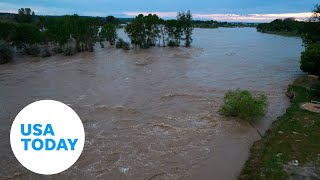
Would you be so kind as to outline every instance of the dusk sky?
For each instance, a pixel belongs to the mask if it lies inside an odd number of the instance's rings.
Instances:
[[[311,16],[311,12],[315,5],[320,2],[319,0],[217,0],[219,1],[211,0],[135,0],[54,0],[0,0],[0,12],[7,12],[16,13],[19,8],[24,7],[30,7],[36,14],[45,15],[56,15],[75,14],[93,16],[102,16],[113,15],[117,17],[131,17],[141,13],[146,14],[151,13],[155,13],[165,19],[174,18],[177,11],[182,11],[191,10],[195,19],[211,19],[221,21],[267,22],[277,18],[294,17],[298,19],[303,20]]]

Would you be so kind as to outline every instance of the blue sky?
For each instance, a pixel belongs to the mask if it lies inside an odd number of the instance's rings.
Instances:
[[[101,16],[114,15],[118,17],[130,17],[140,13],[156,13],[165,18],[170,18],[174,17],[176,12],[179,11],[191,10],[196,19],[211,19],[233,21],[269,21],[276,18],[294,17],[301,19],[308,17],[315,4],[320,3],[320,0],[217,0],[197,0],[199,1],[191,0],[89,0],[27,0],[0,0],[0,12],[16,12],[19,7],[30,7],[38,14],[58,15],[71,14],[75,14],[95,16]]]

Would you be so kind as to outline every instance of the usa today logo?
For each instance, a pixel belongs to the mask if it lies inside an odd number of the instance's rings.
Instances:
[[[59,173],[71,167],[81,155],[84,146],[85,136],[83,125],[78,115],[68,106],[60,102],[51,100],[41,100],[43,101],[38,101],[31,104],[22,109],[16,117],[12,125],[10,133],[10,140],[12,151],[19,162],[26,168],[36,173],[46,175],[50,175]]]

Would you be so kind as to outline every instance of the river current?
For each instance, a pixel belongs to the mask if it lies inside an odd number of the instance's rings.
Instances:
[[[220,28],[218,29],[195,29],[193,37],[194,41],[192,47],[136,49],[125,51],[108,46],[103,49],[97,44],[93,53],[87,52],[68,57],[60,55],[44,58],[18,56],[13,63],[0,65],[0,178],[42,179],[44,177],[30,172],[21,166],[12,153],[9,138],[11,124],[18,112],[25,106],[37,100],[48,99],[58,100],[72,107],[78,114],[84,123],[86,138],[84,150],[80,158],[71,168],[60,174],[49,178],[100,179],[235,179],[240,172],[243,165],[249,154],[249,150],[253,143],[260,138],[256,130],[245,121],[220,116],[218,110],[223,101],[224,93],[231,89],[247,89],[257,93],[263,92],[268,96],[269,102],[268,112],[261,122],[254,124],[263,134],[275,119],[284,113],[289,104],[285,94],[288,85],[300,74],[299,63],[300,54],[303,49],[301,39],[260,33],[253,28]],[[120,29],[119,36],[128,39]]]

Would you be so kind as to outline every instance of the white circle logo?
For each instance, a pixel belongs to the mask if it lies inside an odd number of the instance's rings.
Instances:
[[[11,127],[10,138],[11,147],[14,154],[18,161],[26,168],[38,174],[49,175],[56,174],[66,170],[74,164],[80,156],[84,147],[85,137],[83,124],[77,114],[68,106],[60,102],[51,100],[41,100],[43,101],[38,101],[31,104],[22,109],[16,117]]]

